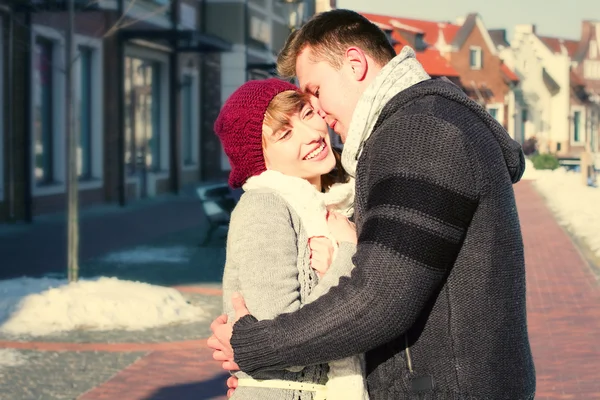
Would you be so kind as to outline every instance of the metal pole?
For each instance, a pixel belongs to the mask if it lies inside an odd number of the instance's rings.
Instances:
[[[73,68],[75,63],[74,38],[74,0],[68,0],[68,24],[66,42],[67,64],[66,68],[67,90],[66,96],[67,110],[66,114],[67,118],[67,127],[66,134],[68,142],[68,214],[68,278],[69,282],[74,282],[78,280],[79,267],[78,262],[79,250],[78,192],[77,149],[79,135],[77,129],[77,124],[75,116],[75,93]]]
[[[180,148],[179,143],[180,131],[178,122],[180,109],[179,92],[179,53],[177,52],[178,42],[177,38],[179,15],[179,1],[171,0],[171,18],[172,28],[171,52],[169,55],[169,130],[170,162],[170,188],[172,193],[178,194],[180,187]]]
[[[33,126],[32,119],[33,115],[32,111],[33,105],[32,93],[33,51],[24,50],[25,69],[24,88],[26,102],[25,109],[23,114],[25,123],[25,132],[23,140],[23,165],[24,187],[23,191],[24,201],[24,220],[28,223],[32,222],[32,183],[33,179],[32,166],[32,146]],[[24,14],[24,22],[26,34],[28,38],[28,43],[31,39],[32,25],[31,11],[27,9]]]
[[[122,207],[126,205],[125,163],[125,87],[124,83],[125,77],[125,57],[124,40],[119,29],[116,34],[117,58],[117,72],[116,77],[118,90],[117,91],[117,131],[118,135],[117,142],[117,180],[119,205]],[[118,18],[124,17],[124,0],[118,0]]]

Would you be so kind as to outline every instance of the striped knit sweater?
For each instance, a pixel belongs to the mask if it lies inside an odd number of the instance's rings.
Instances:
[[[520,179],[525,164],[520,148],[484,109],[469,99],[455,85],[439,80],[427,80],[401,91],[384,106],[371,135],[364,145],[357,165],[355,215],[359,238],[353,274],[316,301],[293,313],[262,321],[248,315],[236,323],[231,341],[237,362],[244,371],[250,372],[321,363],[366,351],[370,399],[533,399],[535,391],[535,373],[527,331],[525,277],[523,245],[512,185]]]

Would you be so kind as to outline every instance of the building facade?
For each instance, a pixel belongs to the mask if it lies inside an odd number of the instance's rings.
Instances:
[[[362,14],[367,18],[378,25],[389,37],[398,54],[404,46],[410,46],[415,50],[417,58],[432,77],[446,77],[462,88],[465,93],[487,109],[507,130],[510,136],[522,142],[522,132],[519,78],[504,62],[499,51],[499,44],[492,38],[478,14],[471,14],[464,18],[460,18],[456,23],[420,20],[371,14]]]
[[[231,50],[231,45],[221,38],[203,33],[204,3],[191,0],[120,0],[76,3],[72,60],[67,59],[67,11],[59,7],[61,3],[40,1],[10,3],[3,10],[3,43],[2,64],[3,120],[0,159],[0,221],[22,220],[31,221],[35,215],[66,210],[67,176],[67,82],[65,72],[70,64],[73,69],[75,132],[79,137],[77,149],[77,170],[80,203],[82,207],[105,202],[125,204],[140,198],[151,197],[168,192],[177,193],[187,185],[197,183],[208,175],[210,149],[204,147],[202,137],[212,134],[212,125],[220,107],[220,94],[204,84],[206,76],[219,76],[212,82],[220,82],[220,52]]]

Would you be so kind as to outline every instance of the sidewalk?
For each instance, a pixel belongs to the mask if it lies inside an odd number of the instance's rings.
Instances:
[[[185,232],[189,241],[195,241],[194,246],[200,243],[206,230],[206,220],[203,215],[199,200],[192,194],[182,194],[178,196],[166,195],[156,198],[136,201],[125,207],[114,205],[104,205],[92,206],[80,213],[80,260],[82,276],[93,274],[95,271],[86,271],[86,264],[93,264],[96,258],[111,252],[154,242],[161,243],[168,241],[171,236],[180,236]],[[67,238],[66,215],[62,213],[37,217],[32,224],[0,224],[0,280],[23,276],[39,277],[46,275],[65,276],[67,263]]]
[[[598,279],[564,230],[558,226],[542,199],[529,181],[518,183],[515,188],[526,252],[529,329],[537,375],[537,399],[566,399],[585,400],[600,399],[600,340],[600,285]]]
[[[137,335],[125,334],[102,340],[47,342],[0,342],[0,348],[14,348],[28,358],[26,365],[0,370],[0,399],[6,400],[58,399],[98,400],[103,399],[146,400],[224,400],[226,376],[217,362],[213,361],[205,343],[210,332],[206,324],[169,328],[178,335],[164,332],[160,335],[147,333]],[[597,376],[600,365],[600,286],[590,267],[573,244],[568,234],[557,224],[530,182],[524,181],[515,186],[526,251],[529,326],[538,379],[537,400],[572,399],[579,400],[600,399],[600,381]],[[210,310],[215,317],[219,312],[220,291],[217,283],[186,284],[179,289],[191,298],[211,305]],[[180,235],[173,230],[170,234],[174,243],[181,238],[191,241],[189,234]],[[203,249],[200,251],[216,251],[222,257],[222,248]],[[164,223],[170,219],[158,217]],[[223,263],[220,257],[215,264]],[[183,209],[177,207],[175,214]]]

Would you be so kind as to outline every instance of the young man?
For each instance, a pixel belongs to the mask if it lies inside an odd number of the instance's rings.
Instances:
[[[487,112],[447,81],[429,78],[409,47],[396,56],[384,33],[359,14],[346,10],[335,10],[315,16],[289,39],[277,63],[281,75],[297,77],[301,88],[316,96],[315,108],[345,143],[342,159],[345,169],[356,178],[355,220],[359,238],[353,274],[312,304],[272,320],[258,321],[250,315],[243,316],[232,328],[222,316],[214,321],[210,344],[215,350],[214,357],[230,369],[238,366],[246,372],[315,364],[366,352],[368,388],[371,399],[534,399],[535,373],[527,331],[524,254],[512,184],[519,181],[525,167],[521,148]]]

